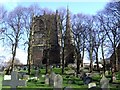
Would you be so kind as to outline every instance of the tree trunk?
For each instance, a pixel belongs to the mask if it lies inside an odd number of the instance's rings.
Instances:
[[[117,48],[115,48],[115,52],[116,60],[115,67],[116,65],[116,71],[118,71],[118,57]]]
[[[106,67],[106,63],[104,58],[104,54],[103,45],[103,41],[101,47],[102,54],[103,64],[103,69],[105,75]]]
[[[83,63],[84,53],[84,49],[85,49],[83,45],[83,48],[81,60],[81,67],[83,67]]]
[[[93,70],[93,63],[92,56],[92,52],[90,52],[90,70],[88,71],[92,72]]]
[[[18,39],[17,37],[15,40],[15,44],[13,48],[14,52],[13,50],[12,62],[11,72],[12,70],[13,72],[14,66],[14,62],[16,54],[16,50],[18,42],[17,38]]]
[[[77,68],[76,73],[77,77],[78,77],[80,65],[81,55],[79,51],[77,51]]]
[[[27,62],[28,68],[28,73],[30,76],[31,72],[31,49],[30,51],[31,47],[30,45],[28,48],[28,58]]]
[[[49,50],[47,50],[47,57],[46,68],[46,75],[48,73],[49,65]]]
[[[97,71],[99,71],[99,66],[98,55],[98,49],[97,47],[96,56],[96,61],[97,67]]]
[[[62,75],[64,72],[64,47],[62,47]]]

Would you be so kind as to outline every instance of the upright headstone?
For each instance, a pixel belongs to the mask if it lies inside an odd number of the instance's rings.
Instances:
[[[23,79],[23,76],[27,74],[26,72],[18,72],[18,77],[19,79]]]
[[[105,76],[108,76],[109,74],[109,72],[107,71],[105,71]]]
[[[113,82],[117,81],[116,80],[116,76],[115,73],[113,73],[112,78]]]
[[[54,77],[57,75],[53,72],[51,72],[49,80],[49,85],[52,86],[54,85]]]
[[[19,80],[18,77],[18,73],[16,71],[12,71],[11,76],[11,80],[3,80],[2,83],[3,86],[11,86],[11,88],[16,88],[18,86],[25,86],[26,85],[26,81],[24,80]]]
[[[58,75],[55,76],[54,81],[54,88],[56,89],[60,88],[58,89],[62,89],[62,87],[63,80],[62,76],[58,74]]]
[[[103,75],[101,80],[100,81],[101,88],[104,90],[109,90],[109,80],[104,76],[106,75]]]
[[[35,70],[35,76],[38,77],[39,77],[39,70]]]
[[[49,85],[49,74],[46,74],[45,77],[45,84],[48,85]]]
[[[88,84],[87,85],[92,82],[92,78],[88,76],[84,77],[83,80],[84,84]]]

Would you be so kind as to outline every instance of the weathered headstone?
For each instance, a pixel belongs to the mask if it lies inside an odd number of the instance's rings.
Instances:
[[[105,76],[104,74],[102,78],[100,81],[101,88],[104,90],[109,90],[109,81]]]
[[[31,77],[27,80],[39,80],[38,77]]]
[[[46,74],[45,77],[45,84],[49,85],[49,74]]]
[[[65,90],[74,90],[70,87],[72,86],[68,86],[63,89]]]
[[[88,84],[87,85],[92,82],[92,78],[88,76],[84,77],[83,76],[83,80],[84,84]]]
[[[39,77],[39,73],[40,73],[38,69],[36,70],[35,71],[35,76],[38,77]]]
[[[62,76],[58,74],[58,75],[55,76],[54,81],[54,88],[59,88],[60,89],[61,88],[62,90],[62,86],[63,80]]]
[[[90,87],[92,88],[88,88],[88,90],[102,90],[102,88],[98,87]]]
[[[11,88],[16,88],[18,86],[25,86],[26,85],[26,81],[24,80],[19,80],[18,77],[18,73],[16,71],[12,71],[11,76],[11,80],[3,80],[2,83],[3,86],[11,86]]]
[[[105,76],[108,76],[109,74],[109,72],[107,71],[105,71]]]
[[[23,79],[23,76],[27,74],[26,72],[18,72],[18,77],[19,79]]]
[[[96,83],[93,82],[88,84],[88,88],[96,87]]]
[[[113,82],[117,81],[116,80],[116,76],[115,73],[113,73],[112,78]]]
[[[4,79],[2,80],[11,80],[11,75],[4,75]]]
[[[29,78],[29,75],[23,75],[23,79],[26,80],[30,79]]]
[[[53,72],[51,72],[49,80],[49,85],[52,86],[54,85],[54,77],[57,75]]]
[[[42,75],[43,79],[45,76],[46,75]]]

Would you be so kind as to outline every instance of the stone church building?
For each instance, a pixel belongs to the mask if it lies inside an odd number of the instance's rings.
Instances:
[[[60,22],[60,15],[58,15],[58,11],[57,10],[55,14],[46,14],[38,16],[34,16],[32,19],[32,23],[30,31],[29,45],[28,50],[28,58],[30,61],[30,63],[36,66],[38,66],[42,64],[46,64],[47,63],[49,65],[55,64],[59,64],[61,63],[62,51],[62,39],[62,30],[60,30],[61,25]],[[75,62],[74,61],[74,48],[73,35],[71,31],[71,27],[70,20],[69,11],[67,8],[66,23],[66,27],[64,39],[64,59],[66,64]]]

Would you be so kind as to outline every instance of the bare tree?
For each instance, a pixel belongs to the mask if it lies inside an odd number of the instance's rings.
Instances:
[[[104,21],[103,19],[102,23],[103,27],[107,35],[107,37],[108,37],[111,44],[113,53],[114,53],[114,57],[113,66],[112,67],[116,70],[118,71],[118,58],[117,47],[120,42],[120,38],[119,40],[120,36],[119,25],[120,19],[119,18],[114,16],[114,14],[109,13],[110,11],[109,12],[110,7],[109,5],[105,8],[109,8],[109,9],[105,9],[103,12]],[[114,13],[113,11],[112,13]]]
[[[65,60],[64,59],[64,41],[65,37],[64,39],[65,35],[65,25],[66,13],[66,9],[63,8],[59,8],[58,10],[60,17],[59,16],[60,22],[60,26],[61,40],[61,54],[62,58],[61,56],[62,66],[62,75],[64,73],[64,69],[65,65],[64,64]]]
[[[23,28],[24,23],[22,22],[24,22],[22,18],[23,16],[23,8],[19,6],[17,7],[12,11],[8,13],[8,16],[6,20],[7,25],[7,29],[5,33],[3,34],[6,36],[6,40],[7,44],[9,44],[10,47],[11,45],[12,57],[12,65],[11,68],[12,66],[11,71],[12,71],[14,67],[14,62],[16,54],[16,50],[19,45],[21,41],[22,38],[23,40],[24,36],[24,26]]]
[[[97,18],[97,27],[99,31],[99,37],[98,37],[100,41],[100,44],[101,48],[100,46],[101,50],[102,57],[103,63],[103,69],[105,74],[106,69],[106,65],[105,56],[106,51],[105,49],[109,49],[107,44],[108,44],[107,40],[108,41],[107,37],[106,32],[103,25],[104,19],[104,17],[102,13],[100,12],[98,12],[96,16]],[[107,50],[108,51],[110,50]],[[108,57],[107,56],[107,58],[108,58]]]
[[[94,25],[93,21],[94,23],[93,18],[94,17],[88,16],[88,18],[86,18],[85,27],[86,25],[86,32],[85,30],[86,34],[86,49],[87,49],[90,61],[90,68],[89,69],[91,73],[93,70],[93,55],[95,44],[95,32]]]
[[[32,49],[31,45],[32,43],[32,37],[31,39],[32,33],[32,27],[34,23],[32,20],[33,20],[34,16],[44,14],[44,10],[40,8],[37,4],[35,4],[31,5],[32,6],[25,8],[24,6],[23,11],[23,16],[22,16],[25,33],[24,31],[25,35],[24,44],[26,50],[27,48],[28,54],[27,64],[28,66],[28,74],[32,73],[31,72],[31,66],[32,60],[31,59],[32,55],[31,57]]]
[[[119,63],[118,58],[117,48],[120,43],[120,1],[116,2],[114,2],[108,3],[108,4],[105,9],[105,16],[107,17],[107,21],[105,29],[108,37],[112,45],[114,56],[114,60],[116,61],[113,61],[113,67],[116,71],[120,70],[118,68]]]
[[[73,16],[72,24],[72,28],[74,36],[76,51],[76,57],[77,67],[76,74],[77,76],[79,74],[80,64],[82,68],[83,66],[83,60],[85,48],[85,31],[84,33],[85,29],[84,24],[85,15],[79,14]]]

